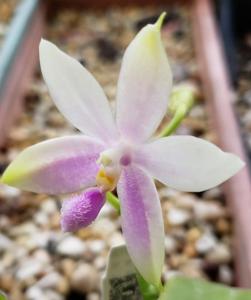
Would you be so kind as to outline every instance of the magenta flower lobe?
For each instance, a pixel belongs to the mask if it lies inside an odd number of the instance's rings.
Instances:
[[[102,192],[100,188],[89,188],[82,193],[73,197],[73,198],[64,201],[62,206],[61,213],[61,226],[63,231],[68,232],[72,232],[89,225],[94,221],[101,209],[105,201],[105,196],[103,192]]]

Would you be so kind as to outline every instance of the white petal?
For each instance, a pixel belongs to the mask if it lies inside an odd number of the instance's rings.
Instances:
[[[161,40],[160,31],[160,25],[158,22],[153,25],[148,25],[141,30],[130,44],[125,52],[123,60],[118,84],[117,105],[117,124],[120,131],[123,136],[135,142],[141,142],[146,140],[155,132],[163,117],[167,108],[169,94],[171,89],[172,77],[167,57]]]
[[[77,128],[88,135],[94,136],[106,141],[113,140],[116,136],[116,129],[108,101],[101,87],[95,79],[79,62],[67,55],[56,47],[55,45],[45,40],[41,40],[39,48],[41,69],[45,81],[52,97],[56,105],[63,115]]]
[[[147,282],[159,286],[164,259],[164,227],[160,202],[156,188],[152,179],[145,171],[135,166],[128,166],[123,169],[118,185],[118,194],[121,201],[121,218],[123,234],[124,234],[128,250],[132,260],[138,270]]]
[[[173,136],[160,139],[152,143],[146,144],[136,153],[135,161],[144,167],[154,177],[165,184],[175,189],[182,191],[198,192],[209,189],[220,184],[228,179],[238,172],[244,165],[240,158],[233,154],[224,152],[213,144],[201,139],[190,136]]]
[[[39,193],[56,194],[68,193],[75,192],[87,187],[94,185],[96,181],[96,176],[99,168],[96,162],[100,154],[104,149],[104,145],[94,138],[83,136],[69,136],[52,139],[45,141],[29,147],[22,151],[12,163],[8,167],[5,171],[1,179],[3,183],[25,190]]]

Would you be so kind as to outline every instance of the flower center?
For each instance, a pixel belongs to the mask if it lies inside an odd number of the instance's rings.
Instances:
[[[125,155],[121,156],[120,160],[120,164],[123,166],[128,166],[131,162],[131,155],[129,154],[123,154]]]
[[[101,187],[105,191],[112,191],[116,187],[121,171],[122,167],[127,166],[131,163],[131,154],[129,148],[122,144],[119,144],[118,146],[109,149],[102,152],[97,162],[100,166],[98,173],[96,177],[96,181],[97,185]]]

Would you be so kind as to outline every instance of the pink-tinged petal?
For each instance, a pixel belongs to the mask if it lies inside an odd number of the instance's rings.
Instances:
[[[40,60],[41,70],[45,81],[52,97],[56,105],[63,115],[77,128],[88,135],[100,138],[102,140],[106,141],[114,140],[117,134],[115,125],[108,101],[101,87],[92,75],[76,60],[72,58],[60,50],[53,44],[47,41],[42,40],[39,47]]]
[[[93,138],[82,136],[71,136],[52,139],[39,143],[28,148],[21,152],[18,156],[8,167],[2,176],[1,181],[6,184],[25,190],[40,193],[56,194],[76,192],[86,187],[92,186],[95,182],[95,177],[98,171],[98,166],[96,162],[99,156],[100,152],[104,150],[104,145]]]
[[[129,253],[133,262],[140,273],[146,281],[155,285],[158,286],[160,282],[161,273],[164,261],[164,230],[162,214],[159,197],[153,181],[146,172],[135,166],[131,165],[123,169],[118,185],[118,194],[121,201],[121,217],[123,234],[124,234],[128,250]]]
[[[160,139],[145,145],[135,155],[135,162],[139,164],[155,178],[167,185],[173,188],[181,191],[198,192],[206,190],[216,186],[227,180],[243,168],[244,164],[239,157],[233,154],[224,152],[213,144],[202,139],[190,136],[173,136]]]
[[[63,231],[67,232],[71,232],[76,231],[81,228],[90,225],[96,218],[101,209],[105,202],[105,194],[98,188],[90,188],[85,191],[79,195],[73,197],[72,199],[64,200],[61,211],[61,226]]]
[[[141,30],[130,44],[125,52],[123,60],[118,83],[117,104],[117,110],[116,115],[117,121],[117,125],[122,135],[126,138],[134,142],[141,142],[146,140],[155,132],[163,117],[167,109],[168,99],[172,83],[172,76],[167,57],[161,40],[160,29],[160,19],[156,24],[148,25]]]

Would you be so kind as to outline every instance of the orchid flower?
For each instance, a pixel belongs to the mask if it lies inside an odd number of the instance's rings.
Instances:
[[[118,82],[117,95],[116,118],[114,118],[103,90],[95,79],[80,63],[61,51],[53,44],[45,40],[41,41],[39,49],[42,74],[57,108],[75,127],[85,134],[52,139],[37,144],[26,149],[12,162],[3,175],[2,182],[25,190],[39,193],[58,194],[79,193],[63,203],[62,212],[62,226],[64,231],[73,231],[90,224],[96,217],[105,202],[105,193],[116,189],[121,202],[121,223],[129,254],[137,269],[146,281],[157,286],[159,285],[164,258],[164,229],[160,202],[154,180],[154,178],[176,190],[197,192],[212,188],[231,177],[243,167],[243,162],[235,155],[221,151],[218,147],[204,140],[190,136],[173,136],[156,139],[153,136],[166,112],[172,84],[172,76],[166,53],[161,41],[160,31],[164,15],[161,15],[156,23],[145,26],[136,36],[125,51]]]

